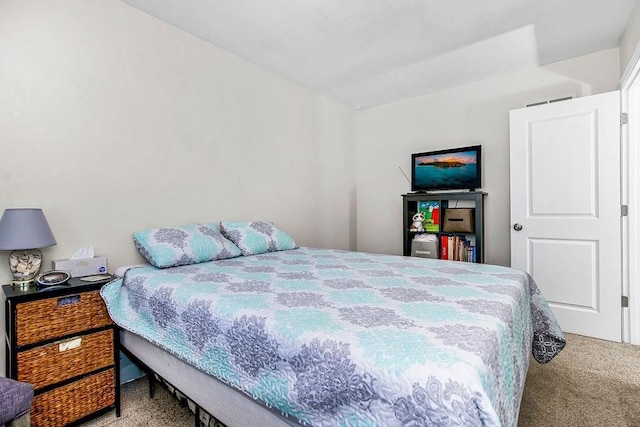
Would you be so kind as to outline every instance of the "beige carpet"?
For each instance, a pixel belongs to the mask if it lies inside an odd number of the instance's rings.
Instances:
[[[553,361],[546,365],[540,365],[533,360],[530,364],[520,411],[519,426],[524,427],[549,425],[568,426],[640,426],[640,347],[567,334],[567,346]]]
[[[156,385],[153,399],[149,398],[148,379],[144,378],[122,385],[121,390],[121,416],[117,419],[113,410],[81,426],[86,427],[171,427],[194,426],[195,420],[193,413],[184,407],[162,386]]]
[[[567,347],[548,365],[540,365],[532,359],[527,377],[521,408],[519,422],[519,427],[558,426],[580,426],[633,427],[640,426],[640,346],[627,345],[567,334]],[[155,399],[149,399],[146,378],[122,386],[122,416],[116,419],[112,411],[84,425],[93,427],[156,426],[176,427],[181,426],[193,426],[194,418],[190,411],[184,408],[162,387],[157,387]]]

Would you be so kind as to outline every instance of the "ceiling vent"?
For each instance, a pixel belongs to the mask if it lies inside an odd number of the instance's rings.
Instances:
[[[572,99],[575,97],[573,96],[566,96],[568,97],[556,98],[558,99],[547,100],[530,104],[527,104],[526,107],[529,107],[541,105],[558,102],[567,100]]]

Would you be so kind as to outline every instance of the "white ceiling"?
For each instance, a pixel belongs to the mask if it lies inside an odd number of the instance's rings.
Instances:
[[[578,56],[617,46],[636,0],[180,0],[122,0],[137,8],[334,100],[354,108],[365,108],[452,87],[465,83]]]

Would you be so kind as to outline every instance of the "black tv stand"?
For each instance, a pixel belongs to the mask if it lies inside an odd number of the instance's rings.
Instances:
[[[420,233],[410,230],[412,222],[412,216],[417,212],[420,202],[429,201],[435,201],[439,203],[440,209],[440,226],[438,231],[429,231],[429,233],[437,235],[439,240],[444,236],[458,235],[459,236],[473,237],[475,239],[476,251],[476,262],[480,263],[484,262],[484,230],[483,209],[485,192],[479,191],[465,191],[457,192],[449,191],[436,193],[430,192],[415,192],[402,195],[403,199],[403,255],[407,256],[411,256],[411,247],[413,238]],[[456,207],[458,200],[472,201],[474,205],[473,217],[474,225],[473,232],[469,233],[456,233],[444,232],[442,228],[442,222],[444,214],[444,209]]]

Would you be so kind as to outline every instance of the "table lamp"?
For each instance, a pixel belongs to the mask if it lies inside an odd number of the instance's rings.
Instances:
[[[6,209],[0,219],[0,250],[11,250],[9,262],[13,280],[12,284],[25,287],[31,285],[38,274],[42,263],[42,255],[39,248],[55,245],[56,241],[45,217],[42,209],[26,208],[17,208],[15,209]]]

